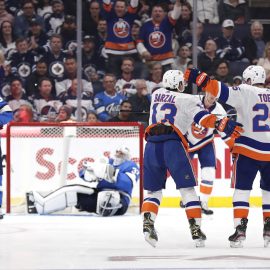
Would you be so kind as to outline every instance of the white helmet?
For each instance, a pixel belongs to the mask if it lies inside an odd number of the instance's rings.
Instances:
[[[124,162],[124,161],[129,160],[130,160],[130,150],[127,146],[123,145],[118,147],[117,146],[115,155],[113,165],[117,166]]]
[[[180,92],[182,92],[184,91],[184,87],[181,89],[183,90],[179,90],[179,85],[181,82],[183,86],[184,86],[184,73],[179,70],[169,70],[165,72],[163,76],[163,80],[162,83],[164,88],[173,89],[171,90],[176,89]]]
[[[242,76],[244,81],[247,82],[250,78],[251,84],[251,85],[258,84],[264,84],[266,79],[266,74],[264,69],[262,66],[250,65],[244,71]]]

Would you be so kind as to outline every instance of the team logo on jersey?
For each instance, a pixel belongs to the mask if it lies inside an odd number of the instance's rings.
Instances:
[[[1,96],[6,97],[10,95],[11,94],[10,89],[10,85],[6,83],[7,84],[4,84],[1,88]]]
[[[199,125],[194,122],[193,122],[191,127],[191,131],[193,136],[198,139],[201,139],[205,137],[208,131],[208,129],[203,127]]]
[[[76,40],[70,40],[72,41],[68,41],[66,45],[66,49],[70,51],[74,51],[77,47],[77,43]]]
[[[31,68],[30,64],[26,62],[23,62],[19,64],[17,68],[18,72],[18,74],[21,76],[19,77],[25,78],[29,76],[31,72]]]
[[[120,109],[120,105],[118,104],[113,103],[109,104],[106,108],[107,113],[108,112],[111,117],[114,117],[118,115]]]
[[[156,32],[152,32],[149,37],[149,44],[154,48],[161,48],[165,43],[165,36],[162,32],[158,31],[154,31]]]
[[[64,71],[64,67],[63,63],[58,61],[55,61],[51,63],[49,67],[49,71],[50,75],[52,75],[54,77],[61,78],[63,75]]]
[[[52,106],[51,105],[48,105],[44,106],[41,110],[40,114],[41,118],[46,118],[43,120],[48,119],[55,119],[57,114],[57,113],[56,109]]]
[[[91,81],[93,74],[94,76],[96,72],[97,72],[95,67],[94,66],[89,64],[90,65],[87,65],[83,68],[85,76]]]
[[[130,27],[128,23],[122,19],[118,19],[120,20],[114,24],[113,27],[113,31],[116,36],[120,38],[126,38],[128,36]]]

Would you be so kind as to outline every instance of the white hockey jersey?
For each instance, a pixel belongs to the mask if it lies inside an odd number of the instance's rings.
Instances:
[[[270,89],[262,88],[257,87],[245,84],[242,84],[237,87],[228,87],[224,84],[214,80],[205,86],[205,90],[218,97],[222,101],[236,108],[237,112],[237,121],[243,124],[244,132],[240,137],[236,139],[233,149],[233,153],[238,153],[257,160],[266,161],[270,161]]]
[[[193,122],[196,122],[197,124],[201,124],[203,120],[209,116],[209,112],[205,111],[202,103],[197,97],[192,95],[169,91],[168,89],[160,88],[152,94],[152,98],[150,110],[149,126],[146,130],[146,133],[154,125],[158,123],[163,123],[169,125],[171,125],[178,134],[182,140],[185,145],[187,142],[183,135],[186,134]]]
[[[191,152],[199,150],[201,148],[212,141],[214,138],[214,132],[215,128],[205,128],[193,122],[192,124],[185,135],[189,143],[189,151]],[[209,113],[216,115],[218,119],[221,119],[226,116],[226,112],[222,106],[222,105],[217,102],[216,101],[215,105],[208,109]],[[198,96],[193,96],[197,98],[197,99],[199,103],[202,99]],[[223,133],[218,133],[223,137],[221,138],[225,138],[225,134]]]

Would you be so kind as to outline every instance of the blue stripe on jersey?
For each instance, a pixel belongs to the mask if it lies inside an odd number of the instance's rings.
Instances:
[[[237,145],[239,142],[239,144],[243,144],[259,150],[264,151],[270,151],[270,143],[263,143],[258,141],[244,136],[240,136],[236,141]]]
[[[264,210],[269,209],[270,209],[270,205],[268,204],[263,204],[262,207]]]
[[[213,181],[203,180],[200,182],[207,185],[213,185]]]
[[[210,114],[206,111],[201,111],[197,113],[194,117],[194,119],[195,123],[199,124],[200,120],[205,116]]]
[[[247,202],[239,201],[237,202],[233,202],[233,207],[240,207],[238,206],[243,207],[249,207],[249,203]]]
[[[228,86],[221,82],[220,85],[220,93],[219,100],[223,101],[221,102],[226,102],[228,100],[229,94],[229,90]]]
[[[196,206],[200,206],[200,202],[198,201],[191,201],[187,203],[186,203],[185,207],[187,208],[188,207]]]
[[[144,201],[148,201],[153,202],[159,205],[160,205],[160,201],[158,199],[154,198],[148,198],[144,199]]]

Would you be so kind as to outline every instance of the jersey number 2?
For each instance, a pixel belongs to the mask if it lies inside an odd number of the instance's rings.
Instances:
[[[257,132],[263,132],[270,131],[270,129],[269,125],[260,123],[261,121],[265,121],[264,122],[268,119],[270,120],[269,109],[267,105],[265,104],[257,104],[253,107],[253,111],[262,111],[263,114],[257,115],[253,118],[253,130]]]
[[[174,104],[166,103],[164,104],[156,103],[153,105],[152,122],[154,124],[156,124],[158,122],[156,117],[157,113],[157,108],[161,111],[164,111],[164,118],[158,121],[164,123],[168,121],[172,124],[174,124],[175,118],[175,116],[177,112],[176,106]],[[160,107],[159,109],[158,107],[159,105]]]

